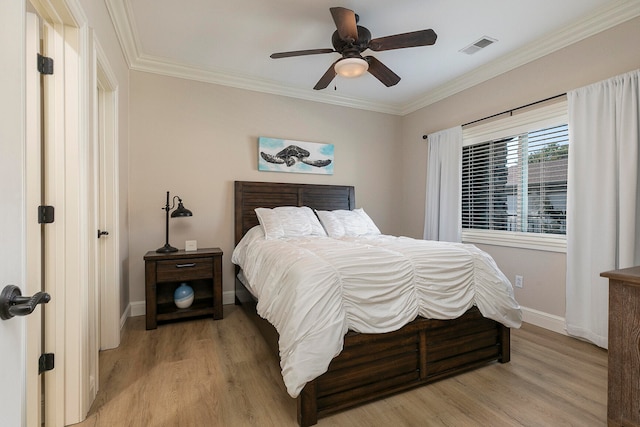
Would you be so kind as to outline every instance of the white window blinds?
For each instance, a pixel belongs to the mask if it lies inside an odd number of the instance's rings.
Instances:
[[[467,134],[462,158],[462,230],[493,230],[510,232],[566,235],[566,205],[568,152],[568,127],[566,123],[566,109],[554,107],[551,111],[559,111],[563,114],[545,112],[552,117],[541,117],[539,112],[516,118],[510,117],[475,130],[475,134]]]
[[[538,130],[469,146],[463,148],[462,196],[462,229],[479,229],[558,234],[566,234],[566,207],[568,144],[568,129],[566,124],[560,126]]]

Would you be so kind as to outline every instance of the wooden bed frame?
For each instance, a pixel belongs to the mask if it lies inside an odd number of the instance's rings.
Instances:
[[[328,371],[305,386],[297,399],[299,424],[304,427],[316,424],[318,419],[340,410],[447,377],[496,361],[505,363],[510,361],[510,330],[499,323],[483,317],[477,308],[473,307],[459,318],[452,320],[438,320],[419,318],[396,331],[382,334],[363,334],[350,331],[345,337],[344,349],[331,363]],[[355,209],[355,192],[352,186],[273,183],[235,181],[235,240],[236,244],[249,229],[259,223],[253,209],[257,207],[306,206],[320,210]],[[256,301],[240,281],[236,278],[236,304],[240,304],[254,321],[270,346],[278,356],[278,335],[273,326],[256,314]]]

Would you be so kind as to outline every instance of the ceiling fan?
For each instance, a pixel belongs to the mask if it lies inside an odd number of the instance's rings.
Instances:
[[[431,29],[422,30],[373,39],[370,32],[367,28],[357,25],[360,17],[351,10],[341,7],[331,7],[330,11],[337,29],[332,36],[333,49],[315,49],[274,53],[270,57],[274,59],[308,55],[331,53],[336,52],[343,56],[333,63],[313,88],[317,91],[327,87],[337,74],[347,77],[357,77],[367,71],[388,87],[395,85],[400,81],[400,77],[392,71],[376,58],[372,56],[363,57],[361,53],[367,49],[379,51],[431,45],[436,42],[437,34]]]

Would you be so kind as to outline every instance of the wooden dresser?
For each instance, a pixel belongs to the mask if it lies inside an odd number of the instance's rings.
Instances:
[[[609,426],[640,427],[640,266],[601,273],[601,276],[609,279],[608,371],[608,394],[607,417]]]

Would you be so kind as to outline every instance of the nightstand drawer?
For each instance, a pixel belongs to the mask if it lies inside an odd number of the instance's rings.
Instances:
[[[206,258],[187,258],[168,261],[158,261],[156,268],[156,282],[162,282],[185,281],[200,279],[213,278],[213,261],[211,257]]]

